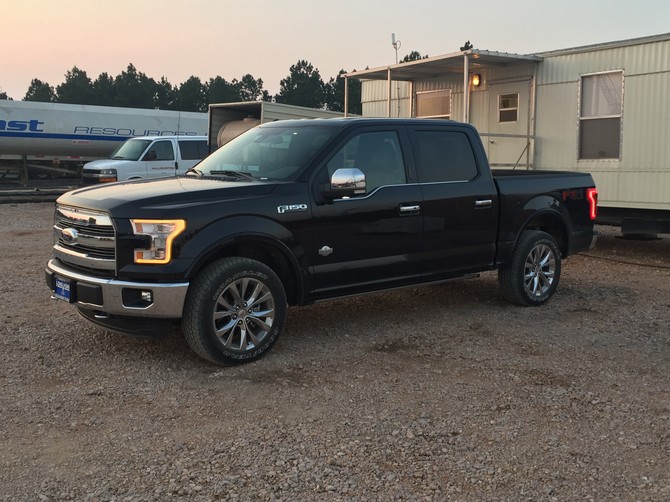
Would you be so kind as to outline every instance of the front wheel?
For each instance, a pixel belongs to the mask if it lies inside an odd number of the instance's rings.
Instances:
[[[559,283],[561,271],[561,255],[555,240],[552,236],[545,232],[532,230],[527,230],[522,233],[516,246],[509,264],[499,269],[499,282],[502,294],[510,302],[525,306],[537,306],[547,302],[554,293]]]
[[[287,303],[283,285],[275,273],[264,264],[251,259],[235,257],[222,259],[207,266],[194,279],[187,294],[182,322],[182,327],[187,343],[196,354],[216,364],[225,364],[249,362],[259,358],[272,347],[281,333],[287,315]]]

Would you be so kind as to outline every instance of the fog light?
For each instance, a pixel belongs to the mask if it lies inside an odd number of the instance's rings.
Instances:
[[[140,296],[142,301],[150,303],[153,303],[152,291],[141,291]]]

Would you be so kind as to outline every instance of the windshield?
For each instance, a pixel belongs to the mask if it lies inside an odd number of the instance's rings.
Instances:
[[[248,131],[221,147],[197,165],[198,174],[205,176],[222,176],[240,179],[279,180],[287,180],[305,166],[321,147],[337,133],[338,129],[324,126],[292,127],[258,127]]]
[[[110,158],[120,160],[126,160],[137,161],[145,150],[152,140],[129,139],[112,153]]]

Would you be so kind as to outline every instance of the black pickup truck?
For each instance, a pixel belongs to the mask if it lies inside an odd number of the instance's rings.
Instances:
[[[141,335],[167,332],[167,323],[180,323],[191,349],[204,358],[219,364],[252,361],[267,352],[282,332],[289,305],[301,305],[332,298],[437,282],[497,268],[503,298],[526,307],[543,304],[554,294],[560,280],[562,258],[594,246],[597,192],[590,174],[565,172],[491,171],[478,133],[471,125],[449,121],[418,119],[324,119],[273,122],[251,129],[216,151],[185,175],[163,179],[116,183],[73,190],[56,200],[53,256],[46,268],[46,281],[54,297],[73,304],[86,319],[107,329]]]

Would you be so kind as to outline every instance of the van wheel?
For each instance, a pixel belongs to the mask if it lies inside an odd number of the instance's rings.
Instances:
[[[271,348],[281,333],[287,314],[286,295],[281,281],[269,267],[257,261],[245,258],[234,257],[219,260],[204,268],[193,281],[187,293],[182,321],[182,327],[187,343],[196,354],[214,363],[222,365],[249,362],[259,358]]]
[[[537,306],[547,302],[554,293],[559,283],[561,271],[561,258],[559,249],[553,237],[545,232],[532,230],[527,230],[522,233],[508,265],[499,269],[499,282],[502,294],[507,301],[525,306]]]

